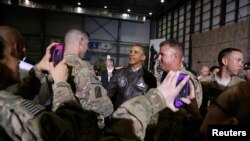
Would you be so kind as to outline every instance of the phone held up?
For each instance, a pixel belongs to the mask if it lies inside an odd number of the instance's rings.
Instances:
[[[184,105],[184,103],[179,99],[182,97],[187,97],[189,93],[189,85],[188,80],[181,90],[175,99],[174,104],[175,107],[178,108],[183,107]],[[175,85],[177,85],[188,75],[186,74],[180,73],[177,80],[177,84]]]
[[[62,59],[63,61],[64,51],[64,46],[61,44],[57,44],[57,46],[56,44],[54,48],[53,46],[52,52],[52,56],[51,60],[54,64],[55,67]]]

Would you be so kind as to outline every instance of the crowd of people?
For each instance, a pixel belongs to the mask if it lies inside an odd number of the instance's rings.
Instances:
[[[109,56],[106,62],[107,67],[102,73],[101,82],[97,77],[93,68],[90,63],[82,59],[87,52],[89,39],[87,32],[79,28],[72,28],[67,31],[64,37],[64,59],[56,65],[51,60],[51,50],[59,43],[52,43],[48,46],[42,59],[30,67],[22,78],[20,73],[22,69],[19,64],[27,58],[25,54],[25,39],[17,30],[9,26],[0,26],[0,125],[0,140],[7,141],[11,140],[18,141],[41,141],[54,140],[92,141],[129,140],[162,141],[205,141],[209,132],[208,125],[218,124],[235,125],[249,125],[250,112],[248,107],[250,102],[249,87],[250,62],[243,64],[244,58],[242,51],[236,48],[226,48],[221,50],[218,55],[219,66],[214,66],[210,68],[206,65],[202,65],[199,77],[184,66],[184,52],[182,44],[174,40],[167,40],[162,42],[157,60],[160,68],[163,72],[161,82],[157,84],[157,79],[143,64],[147,56],[143,46],[137,45],[132,46],[129,53],[129,60],[128,65],[117,71],[114,66],[114,60]],[[188,90],[185,97],[178,97],[186,83],[188,83]],[[179,74],[187,74],[181,82],[177,84]],[[177,96],[184,106],[179,107],[175,105]],[[240,77],[240,72],[244,69],[246,73],[244,78]],[[149,126],[151,122],[156,119],[154,126]],[[15,90],[9,89],[14,86]],[[153,118],[156,114],[158,118]]]

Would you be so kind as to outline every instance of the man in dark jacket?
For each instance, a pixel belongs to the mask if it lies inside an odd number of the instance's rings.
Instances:
[[[131,49],[129,55],[129,66],[126,67],[117,71],[113,77],[111,78],[110,83],[108,87],[108,93],[111,98],[113,97],[115,98],[113,102],[114,106],[115,110],[116,109],[124,102],[136,96],[142,95],[146,92],[151,88],[155,88],[157,86],[157,82],[156,79],[153,74],[149,72],[146,68],[143,67],[142,62],[146,59],[146,55],[143,47],[139,45],[133,45]]]
[[[114,59],[109,56],[111,55],[108,55],[107,58],[106,62],[105,60],[106,65],[106,69],[102,71],[101,76],[101,82],[104,88],[107,88],[109,84],[110,80],[110,79],[114,74],[116,70],[114,66]]]

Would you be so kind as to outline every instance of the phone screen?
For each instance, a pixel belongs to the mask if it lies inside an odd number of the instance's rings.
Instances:
[[[184,105],[184,104],[180,99],[181,97],[185,97],[188,96],[189,90],[189,88],[188,81],[183,87],[175,99],[174,103],[175,107],[180,108],[178,107],[183,107]],[[184,79],[187,75],[188,74],[180,74],[178,77],[177,82],[177,86],[180,82],[180,81]]]
[[[54,65],[56,65],[63,59],[64,51],[64,46],[60,44],[56,45],[53,51],[52,58],[53,63],[54,61]]]

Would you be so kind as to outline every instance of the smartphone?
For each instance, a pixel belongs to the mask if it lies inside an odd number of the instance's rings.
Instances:
[[[52,57],[52,61],[54,64],[54,66],[58,64],[63,58],[64,54],[64,46],[62,44],[58,44],[54,46],[56,47],[53,48]]]
[[[179,99],[182,97],[187,97],[189,93],[189,85],[188,80],[181,90],[175,99],[174,104],[175,107],[179,108],[184,106],[184,103]],[[177,84],[175,85],[178,85],[187,75],[188,74],[184,74],[180,73],[177,80]]]

